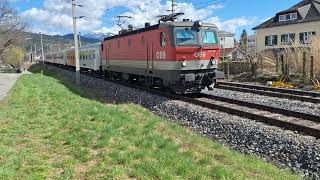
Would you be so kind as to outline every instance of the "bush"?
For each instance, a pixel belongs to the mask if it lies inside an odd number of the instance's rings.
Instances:
[[[24,58],[24,54],[25,54],[23,50],[19,48],[11,48],[11,49],[7,51],[4,55],[4,62],[5,64],[9,64],[15,68],[20,68],[22,64]]]
[[[0,68],[0,73],[21,73],[21,72],[20,68]]]

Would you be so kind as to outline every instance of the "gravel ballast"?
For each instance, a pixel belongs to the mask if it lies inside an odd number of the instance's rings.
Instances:
[[[170,119],[190,128],[196,132],[241,152],[250,154],[254,154],[282,168],[288,168],[297,173],[303,173],[305,178],[320,179],[320,141],[312,137],[299,135],[291,131],[286,131],[280,128],[271,126],[258,122],[252,120],[205,108],[195,105],[177,100],[172,100],[142,91],[134,89],[93,77],[82,75],[82,85],[90,88],[96,91],[97,97],[117,103],[126,102],[133,103],[141,105],[159,115]],[[53,72],[63,74],[67,77],[74,79],[75,73],[52,66],[46,66]],[[304,103],[295,105],[302,109]]]

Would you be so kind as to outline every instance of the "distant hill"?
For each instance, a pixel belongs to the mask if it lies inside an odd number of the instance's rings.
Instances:
[[[47,35],[43,34],[43,42],[45,54],[47,52],[53,52],[74,47],[74,39],[73,34],[59,35]],[[41,39],[39,34],[27,32],[25,34],[26,39],[25,46],[25,50],[28,52],[32,51],[31,50],[31,45],[32,47],[33,53],[34,51],[35,45],[37,48],[37,52],[40,53],[41,51]],[[102,40],[81,36],[81,44],[83,45],[100,42]]]
[[[116,34],[110,33],[87,33],[89,34],[85,34],[84,37],[95,39],[103,40],[104,38],[109,37],[114,35]]]
[[[100,42],[100,39],[93,37],[81,36],[81,42],[86,44],[91,43],[95,43]],[[73,34],[67,34],[62,36],[60,36],[66,39],[72,40],[73,42],[74,36]],[[57,35],[58,37],[61,35]]]

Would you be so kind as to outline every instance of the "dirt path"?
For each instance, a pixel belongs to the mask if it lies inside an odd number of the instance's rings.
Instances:
[[[7,94],[13,86],[17,80],[22,74],[18,74],[4,73],[0,73],[0,100],[3,100],[6,96]]]

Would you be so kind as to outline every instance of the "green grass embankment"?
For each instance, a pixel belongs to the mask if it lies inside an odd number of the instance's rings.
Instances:
[[[0,104],[0,179],[35,179],[54,178],[65,179],[69,178],[80,179],[116,178],[121,179],[135,178],[142,179],[156,178],[171,179],[299,179],[286,170],[281,170],[252,156],[243,155],[228,149],[207,139],[194,134],[189,130],[167,120],[156,116],[142,107],[131,104],[105,104],[79,95],[87,92],[76,93],[63,85],[57,79],[39,74],[23,75],[18,81],[8,98]]]

